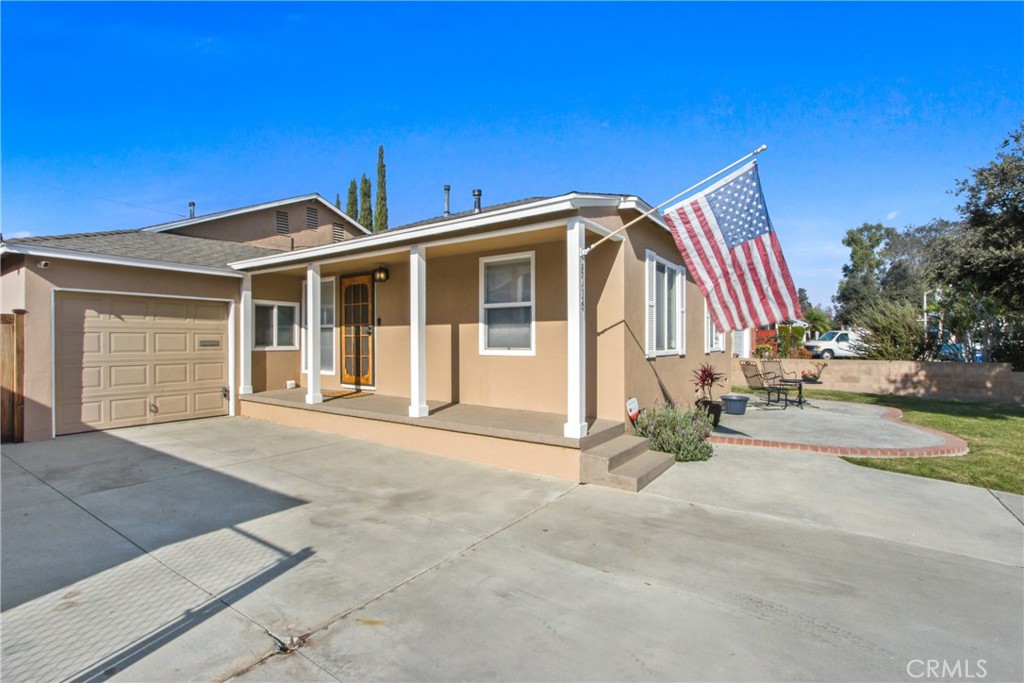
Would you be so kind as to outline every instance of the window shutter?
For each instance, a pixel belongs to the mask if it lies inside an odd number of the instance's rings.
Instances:
[[[645,287],[646,299],[645,349],[647,358],[655,356],[656,334],[656,292],[655,279],[656,265],[651,252],[646,251],[646,283]]]
[[[276,233],[280,235],[290,235],[289,216],[287,212],[278,210],[276,213]]]
[[[678,300],[677,333],[676,339],[678,347],[679,355],[685,355],[686,351],[686,295],[685,288],[686,284],[685,269],[679,268],[677,271],[677,288],[676,288]]]

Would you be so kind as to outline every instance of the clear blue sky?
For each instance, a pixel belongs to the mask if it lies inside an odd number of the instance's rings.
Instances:
[[[840,242],[846,230],[870,221],[901,227],[955,214],[954,181],[994,158],[999,142],[1024,119],[1024,3],[710,4],[489,4],[181,3],[5,3],[0,4],[2,228],[7,237],[137,227],[174,219],[194,199],[200,214],[311,192],[332,199],[364,171],[374,182],[377,144],[386,148],[391,226],[440,214],[445,182],[453,186],[453,209],[469,208],[472,188],[483,188],[485,204],[576,190],[638,194],[653,205],[765,142],[770,149],[759,158],[766,200],[796,281],[816,302],[829,303],[848,253]]]

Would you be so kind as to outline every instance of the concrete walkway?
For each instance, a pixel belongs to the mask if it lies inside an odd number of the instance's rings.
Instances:
[[[639,495],[509,472],[240,418],[217,418],[3,447],[1,680],[566,680],[910,680],[906,666],[917,659],[984,660],[988,680],[1020,680],[1024,674],[1024,571],[1024,526],[1010,511],[1021,499],[1008,495],[1002,502],[985,490],[860,468],[840,460],[806,453],[721,446],[708,463],[678,464]]]
[[[955,436],[902,422],[899,409],[880,406],[814,399],[802,408],[790,404],[786,409],[776,403],[768,405],[763,397],[751,397],[744,415],[725,414],[711,439],[712,443],[817,452],[862,457],[945,457],[965,454],[968,449],[966,442]]]

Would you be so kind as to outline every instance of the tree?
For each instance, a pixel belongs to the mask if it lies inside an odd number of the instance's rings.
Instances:
[[[808,323],[808,330],[812,334],[808,335],[814,337],[832,329],[833,324],[830,316],[818,307],[813,306],[803,309],[803,317],[805,322]]]
[[[802,288],[798,288],[797,292],[799,305],[802,312],[805,313],[813,307],[810,300],[806,289]]]
[[[373,216],[373,208],[371,205],[371,183],[364,173],[360,179],[359,198],[359,215],[358,222],[368,229],[372,230],[374,225]]]
[[[354,177],[350,182],[347,195],[346,214],[353,219],[358,219],[358,191],[356,181]]]
[[[341,209],[341,204],[340,193],[336,193],[335,207],[339,210]]]
[[[376,217],[374,225],[374,232],[382,232],[388,229],[388,216],[387,201],[386,178],[386,169],[384,161],[384,149],[382,144],[378,149],[377,174],[376,213]]]
[[[855,325],[866,330],[858,351],[871,360],[910,360],[920,357],[922,350],[922,337],[917,308],[909,302],[886,299],[880,299],[859,310],[853,321]]]
[[[882,254],[882,249],[889,239],[896,235],[896,229],[878,224],[864,224],[858,228],[849,230],[843,240],[843,244],[851,249],[850,262],[842,267],[843,276],[833,301],[839,308],[836,318],[837,322],[844,325],[850,325],[858,313],[880,299],[881,291],[881,279],[884,273],[885,259]]]
[[[965,199],[957,209],[963,220],[962,228],[943,241],[939,264],[949,284],[970,283],[976,291],[985,292],[999,306],[1010,312],[1024,311],[1024,203],[1024,121],[1021,126],[1004,140],[995,160],[984,167],[974,170],[972,180],[958,180],[955,193]]]

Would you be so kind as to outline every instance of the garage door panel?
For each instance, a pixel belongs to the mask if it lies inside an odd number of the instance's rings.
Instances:
[[[229,402],[221,395],[221,387],[227,384],[227,305],[222,303],[137,297],[58,293],[55,303],[56,373],[56,427],[59,434],[226,414]]]

